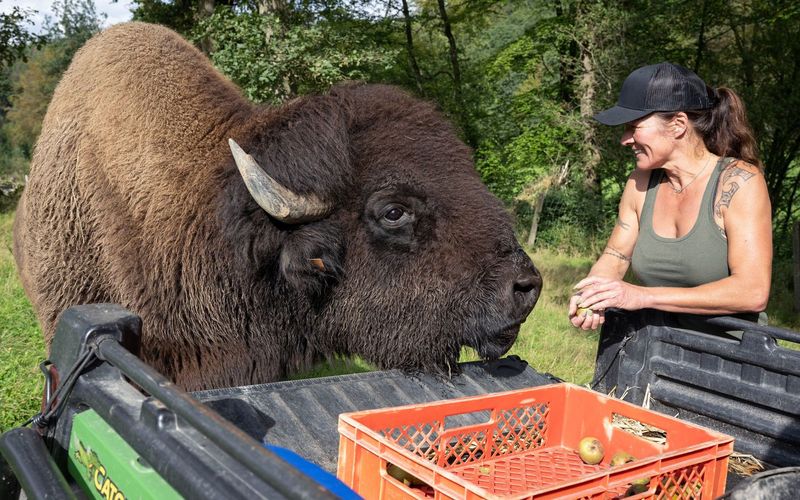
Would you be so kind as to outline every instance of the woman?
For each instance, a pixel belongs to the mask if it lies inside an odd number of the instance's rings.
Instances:
[[[586,278],[577,283],[568,309],[572,324],[585,330],[595,329],[604,322],[604,310],[611,307],[632,310],[651,308],[671,312],[704,315],[739,314],[753,320],[766,308],[771,278],[772,244],[770,201],[753,134],[747,122],[743,103],[730,88],[711,89],[689,69],[668,63],[641,67],[629,75],[623,84],[617,105],[596,115],[595,119],[606,125],[626,124],[620,144],[632,150],[637,168],[630,174],[620,202],[618,219],[606,247]],[[642,286],[622,281],[630,265]]]

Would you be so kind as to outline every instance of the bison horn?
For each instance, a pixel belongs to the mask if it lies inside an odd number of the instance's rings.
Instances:
[[[269,214],[274,218],[286,223],[293,224],[307,222],[320,219],[330,212],[331,206],[321,201],[313,194],[301,196],[293,192],[278,182],[261,169],[253,157],[245,152],[233,139],[229,139],[229,144],[236,164],[248,190],[257,203]]]

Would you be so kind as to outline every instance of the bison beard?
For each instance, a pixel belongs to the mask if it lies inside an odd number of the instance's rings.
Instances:
[[[203,55],[170,30],[139,22],[112,27],[89,41],[75,57],[51,100],[33,159],[29,181],[16,214],[14,253],[25,290],[34,306],[49,345],[59,313],[74,303],[117,302],[143,316],[142,358],[188,390],[265,382],[282,378],[328,356],[358,354],[381,367],[446,372],[455,368],[461,347],[467,344],[489,359],[506,353],[539,295],[542,278],[516,242],[504,208],[479,181],[469,151],[434,107],[390,86],[349,84],[335,87],[324,95],[306,96],[276,108],[256,106],[242,97],[240,90],[214,70]]]

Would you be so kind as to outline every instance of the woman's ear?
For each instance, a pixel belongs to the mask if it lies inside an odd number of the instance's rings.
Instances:
[[[669,129],[673,136],[673,138],[678,139],[685,135],[688,130],[689,122],[688,116],[683,112],[679,112],[674,115],[670,121],[669,125]]]

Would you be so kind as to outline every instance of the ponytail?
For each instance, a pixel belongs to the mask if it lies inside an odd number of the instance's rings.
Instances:
[[[718,156],[738,158],[756,166],[763,171],[763,166],[758,156],[757,144],[752,130],[747,119],[744,103],[741,99],[732,89],[721,87],[714,89],[707,87],[709,96],[714,104],[711,109],[685,111],[695,129],[703,139],[707,149]]]

